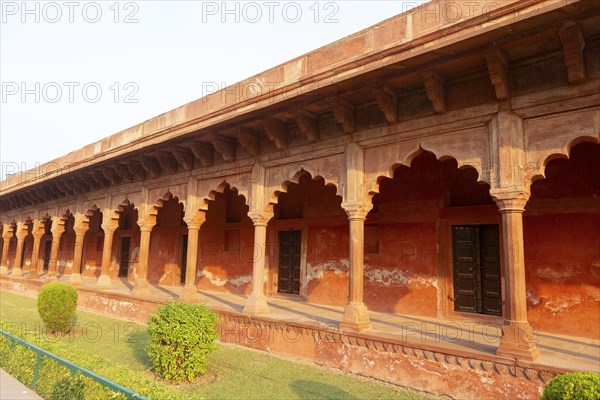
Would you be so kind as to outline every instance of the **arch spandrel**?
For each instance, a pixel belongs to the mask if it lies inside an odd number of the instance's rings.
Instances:
[[[148,206],[156,208],[162,207],[163,203],[167,201],[172,197],[178,199],[178,201],[184,205],[185,210],[188,196],[188,183],[186,182],[165,187],[153,188],[148,190]]]
[[[524,130],[525,134],[525,162],[523,178],[527,185],[538,179],[545,177],[545,170],[549,161],[558,158],[568,158],[572,147],[583,142],[600,143],[600,106],[589,109],[534,118],[525,120]]]
[[[455,159],[459,169],[466,167],[472,167],[478,172],[478,182],[491,184],[492,159],[490,161],[490,137],[489,130],[487,126],[473,128],[462,130],[460,132],[424,138],[421,141],[421,147],[425,150],[435,154],[437,159],[441,161],[448,159]]]
[[[345,163],[344,154],[342,153],[325,157],[265,168],[265,188],[266,202],[265,207],[270,210],[272,204],[277,204],[279,194],[286,193],[290,184],[299,182],[300,177],[305,173],[309,173],[312,179],[323,179],[325,186],[332,186],[336,188],[336,195],[344,198],[343,189]]]
[[[196,211],[207,211],[209,203],[215,200],[218,193],[223,193],[228,188],[235,191],[239,195],[243,197],[245,205],[249,205],[249,187],[244,186],[249,179],[247,177],[242,178],[237,175],[233,175],[225,178],[215,178],[198,182],[198,188],[197,201],[195,205]]]
[[[405,142],[395,143],[383,146],[375,147],[369,147],[364,149],[365,161],[365,180],[367,193],[365,193],[366,197],[378,192],[380,181],[384,178],[392,178],[395,169],[401,165],[409,166],[413,159],[422,152],[419,140],[411,140]]]
[[[80,213],[87,213],[91,210],[99,209],[102,210],[108,207],[107,201],[106,197],[100,197],[98,198],[94,198],[81,200],[78,207],[77,211]]]
[[[111,196],[109,204],[109,208],[114,210],[118,210],[124,205],[134,204],[136,208],[142,203],[142,195],[141,191],[136,191],[138,192],[123,193],[116,195]]]

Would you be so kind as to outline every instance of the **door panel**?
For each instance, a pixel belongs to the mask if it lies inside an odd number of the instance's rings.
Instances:
[[[473,226],[452,226],[453,247],[454,289],[455,311],[498,315],[502,314],[501,276],[500,267],[499,229],[497,225],[477,225]]]
[[[182,253],[181,266],[181,273],[180,282],[181,284],[185,284],[185,280],[187,265],[187,257],[188,239],[188,235],[182,235],[182,250],[181,255]]]
[[[278,292],[284,293],[299,294],[300,288],[300,266],[301,244],[301,231],[281,231],[279,234],[279,257],[278,280]]]
[[[121,237],[121,252],[120,257],[119,272],[118,277],[128,277],[129,265],[130,251],[131,237]]]
[[[52,242],[51,240],[46,240],[45,244],[44,253],[44,263],[43,267],[44,271],[47,271],[49,266],[50,256],[51,252]]]

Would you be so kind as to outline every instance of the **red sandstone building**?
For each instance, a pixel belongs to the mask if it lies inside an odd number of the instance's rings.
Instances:
[[[459,397],[532,397],[556,373],[575,369],[599,371],[600,301],[600,7],[596,1],[559,0],[435,1],[278,66],[227,89],[185,105],[1,183],[2,288],[34,293],[42,283],[59,279],[79,285],[84,307],[141,320],[156,306],[158,295],[212,303],[222,316],[222,339],[310,360],[395,383]],[[269,332],[257,340],[248,339],[248,326]]]

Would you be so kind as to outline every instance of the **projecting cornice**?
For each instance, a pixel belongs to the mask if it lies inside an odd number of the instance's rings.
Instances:
[[[326,90],[375,71],[393,70],[404,63],[430,62],[435,58],[447,53],[445,48],[471,39],[475,34],[480,37],[494,31],[508,32],[516,24],[528,19],[538,18],[555,10],[580,2],[576,0],[484,0],[476,2],[463,0],[453,0],[451,10],[446,0],[435,0],[294,59],[241,82],[170,111],[45,164],[33,171],[27,171],[0,183],[0,195],[32,189],[43,183],[67,174],[74,176],[65,180],[65,184],[71,184],[71,191],[85,191],[117,180],[146,179],[160,175],[163,170],[187,170],[195,160],[190,159],[190,152],[198,161],[194,167],[212,165],[215,150],[226,160],[235,160],[237,144],[244,147],[249,154],[257,153],[256,144],[251,136],[243,134],[233,138],[217,136],[208,138],[216,125],[233,124],[238,120],[261,113],[273,116],[270,111],[309,94]],[[138,156],[133,160],[119,160],[128,154],[145,151],[146,148],[186,137],[193,133],[195,142],[189,150]],[[427,92],[439,113],[444,111],[443,84],[439,75],[426,75]],[[310,114],[298,113],[295,118],[301,130],[309,141],[319,140],[318,121]],[[394,94],[386,91],[377,94],[378,105],[389,123],[394,123]],[[351,133],[356,128],[350,108],[338,105],[333,111],[344,132]],[[288,142],[277,123],[267,123],[266,130],[278,149],[286,149]],[[569,64],[577,68],[577,36],[568,31],[570,36],[564,36],[565,50],[571,54]],[[106,163],[115,160],[121,166],[110,171],[103,169]],[[84,170],[100,164],[101,176]],[[261,90],[248,91],[250,85]],[[44,196],[41,192],[32,196]]]

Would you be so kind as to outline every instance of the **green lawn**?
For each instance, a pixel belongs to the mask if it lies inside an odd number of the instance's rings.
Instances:
[[[273,356],[266,353],[221,343],[219,349],[211,355],[207,375],[194,385],[183,385],[176,388],[188,395],[200,395],[207,399],[376,399],[427,399],[432,397],[330,370]],[[152,378],[150,361],[145,352],[148,340],[147,325],[116,319],[82,311],[77,311],[77,327],[71,335],[54,340],[62,342],[79,351],[91,352],[100,357],[125,366],[131,370],[143,372]],[[37,313],[36,300],[0,290],[0,322],[4,330],[43,332],[43,325]]]

